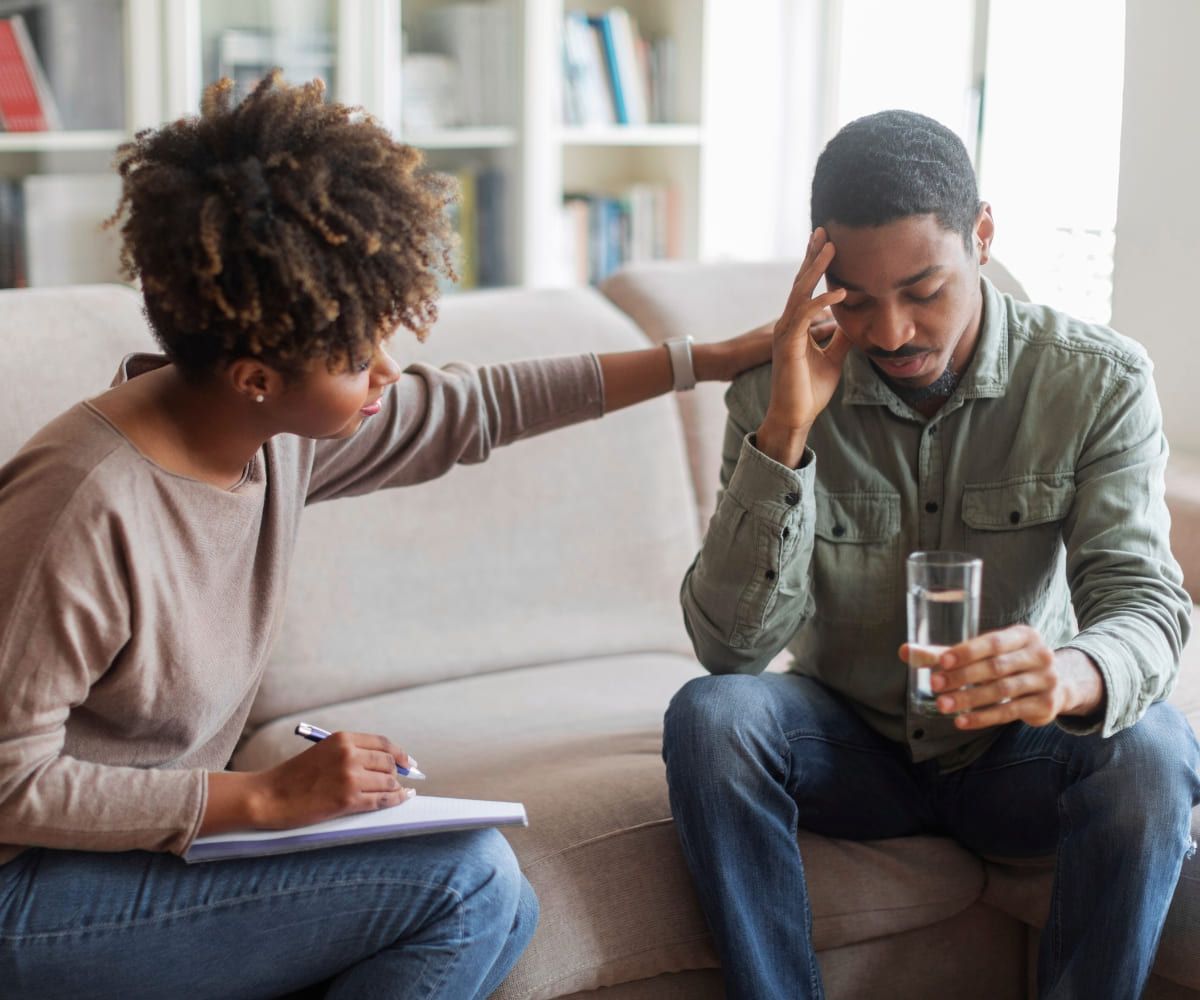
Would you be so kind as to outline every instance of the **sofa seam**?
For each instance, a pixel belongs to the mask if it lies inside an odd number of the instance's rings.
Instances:
[[[636,832],[673,823],[673,817],[667,817],[620,828],[567,846],[561,849],[541,856],[526,863],[522,866],[526,871],[543,862],[565,855],[578,849],[586,847],[632,832]]]

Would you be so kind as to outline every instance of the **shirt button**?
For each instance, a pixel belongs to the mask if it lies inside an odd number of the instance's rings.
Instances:
[[[765,573],[765,578],[769,581],[773,581],[776,577],[776,571],[769,569]]]
[[[1010,513],[1009,518],[1010,522],[1015,525],[1019,523],[1021,519],[1021,515],[1019,511],[1014,510]]]
[[[925,508],[926,512],[932,514],[937,512],[939,508],[937,503],[930,501],[925,504]]]
[[[781,536],[784,540],[790,536],[790,529],[786,527],[782,529]]]
[[[923,729],[918,728],[913,731],[912,736],[916,740],[922,739],[925,734]]]
[[[833,527],[833,538],[840,538],[846,533],[846,529],[839,524],[835,524]]]
[[[787,505],[794,506],[799,503],[800,499],[799,493],[794,492],[790,492],[785,495],[784,500]]]

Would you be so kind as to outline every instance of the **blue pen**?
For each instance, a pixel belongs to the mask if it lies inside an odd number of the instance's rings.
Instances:
[[[319,742],[329,737],[330,733],[318,727],[305,723],[299,723],[294,729],[295,734],[313,742]],[[423,780],[426,776],[414,766],[407,769],[397,763],[396,770],[399,775],[416,780]]]

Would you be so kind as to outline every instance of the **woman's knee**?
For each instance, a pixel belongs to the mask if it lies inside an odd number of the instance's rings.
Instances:
[[[473,832],[465,853],[465,861],[470,869],[474,892],[485,894],[496,908],[509,914],[509,920],[515,919],[526,884],[517,859],[507,839],[496,829],[488,828]]]

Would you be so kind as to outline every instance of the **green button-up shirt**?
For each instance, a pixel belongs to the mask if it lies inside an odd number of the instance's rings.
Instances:
[[[911,551],[937,549],[972,552],[984,560],[981,631],[1027,622],[1052,648],[1073,647],[1090,656],[1104,677],[1106,699],[1103,719],[1059,721],[1069,729],[1110,734],[1135,723],[1151,703],[1170,694],[1189,627],[1191,604],[1170,549],[1163,476],[1168,452],[1149,359],[1140,345],[1108,329],[1003,295],[983,278],[983,323],[973,359],[952,397],[928,420],[900,399],[858,350],[847,355],[839,388],[810,432],[805,461],[794,471],[758,452],[752,435],[766,414],[770,393],[770,365],[742,374],[728,391],[721,495],[701,551],[685,577],[681,594],[685,620],[700,661],[711,673],[758,673],[785,647],[794,655],[791,670],[814,677],[849,698],[866,721],[887,738],[908,744],[914,762],[936,757],[946,769],[963,765],[983,751],[999,730],[965,733],[944,720],[908,715],[907,669],[897,652],[906,635],[905,560]]]

